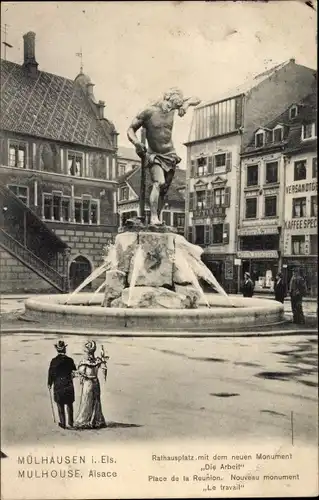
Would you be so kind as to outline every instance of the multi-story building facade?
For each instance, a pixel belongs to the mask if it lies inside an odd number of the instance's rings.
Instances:
[[[21,232],[31,232],[31,224],[23,223],[24,211],[39,229],[37,235],[43,235],[41,245],[69,247],[70,257],[66,272],[71,288],[77,286],[102,260],[104,246],[110,241],[117,229],[116,202],[117,184],[116,180],[117,167],[116,152],[118,135],[113,124],[104,117],[104,102],[95,100],[92,81],[82,72],[73,80],[39,70],[35,55],[35,34],[30,32],[24,36],[24,60],[22,65],[7,61],[1,61],[1,79],[2,83],[1,104],[1,157],[0,178],[8,199],[13,196],[13,205],[19,212]],[[2,237],[0,241],[2,262],[7,262],[5,278],[1,285],[3,291],[35,291],[51,288],[52,283],[47,283],[36,266],[51,266],[53,262],[44,262],[46,257],[37,255],[39,245],[31,247],[21,240],[22,250],[18,245],[12,225],[16,224],[17,211],[10,217],[7,201]]]
[[[292,269],[299,264],[307,278],[309,291],[315,293],[317,254],[317,166],[316,143],[316,91],[297,104],[293,103],[277,118],[265,126],[261,126],[252,136],[251,141],[242,154],[241,175],[240,221],[238,227],[238,247],[237,256],[241,261],[241,278],[247,270],[255,282],[257,288],[272,288],[274,278],[278,270],[287,271],[287,281],[290,277]]]
[[[127,174],[136,168],[140,166],[141,161],[136,153],[134,148],[125,147],[121,146],[118,146],[117,155],[117,177],[121,177]]]
[[[129,171],[124,175],[118,179],[118,212],[120,225],[123,225],[127,219],[140,216],[140,197],[141,187],[140,183],[141,173],[140,171],[141,167],[140,162],[139,165]],[[185,218],[185,185],[186,173],[184,169],[176,168],[175,175],[167,195],[167,200],[161,214],[161,220],[168,226],[176,227],[180,234],[184,234]],[[146,222],[149,222],[150,216],[150,209],[148,201],[149,194],[151,187],[150,178],[148,173],[146,173],[146,186],[145,191],[146,195],[145,208],[145,212]]]
[[[287,274],[287,280],[289,280],[293,269],[298,267],[306,279],[308,290],[311,295],[317,296],[318,282],[318,188],[317,155],[317,92],[314,92],[305,99],[292,107],[295,116],[294,121],[290,128],[285,154],[286,158],[285,173],[285,192],[283,238],[283,269]]]
[[[237,250],[237,228],[239,221],[239,209],[241,184],[240,154],[249,143],[251,136],[260,124],[273,120],[291,103],[299,100],[309,93],[313,84],[315,71],[297,64],[293,59],[257,76],[242,86],[211,102],[199,105],[195,110],[187,147],[186,211],[189,215],[186,220],[185,235],[191,241],[204,247],[203,260],[227,291],[237,291],[237,273],[235,269],[235,261]]]

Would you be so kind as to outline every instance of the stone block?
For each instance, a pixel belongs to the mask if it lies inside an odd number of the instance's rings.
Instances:
[[[123,272],[128,273],[130,268],[131,261],[137,247],[138,235],[135,233],[124,233],[116,236],[115,243],[115,247],[117,264],[117,268]]]
[[[194,308],[192,309],[198,308],[201,295],[199,291],[194,287],[190,285],[175,285],[175,292],[180,295],[184,295],[189,298],[190,304],[190,308]]]
[[[137,249],[136,247],[129,271],[128,282],[130,284],[134,273],[136,272],[136,277],[135,286],[149,286],[160,287],[164,285],[173,286],[173,270],[174,242],[175,235],[171,233],[145,233],[138,233],[138,244],[140,251],[136,254]],[[121,237],[125,235],[128,233],[122,233]]]
[[[106,283],[104,299],[102,305],[105,307],[110,307],[113,300],[121,296],[123,290],[125,286],[126,276],[119,272],[106,272]]]
[[[144,286],[140,287],[133,287],[130,299],[130,289],[126,288],[120,297],[111,302],[111,307],[123,307],[125,308],[130,307],[134,308],[179,309],[191,308],[191,300],[189,296],[184,294],[179,294],[162,287],[153,287]]]

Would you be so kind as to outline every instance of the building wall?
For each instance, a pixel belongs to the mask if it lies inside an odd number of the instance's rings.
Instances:
[[[6,251],[0,248],[0,262],[1,270],[0,289],[0,293],[54,293],[57,291],[51,285],[25,266],[18,260]]]
[[[303,98],[312,92],[315,81],[314,75],[315,71],[311,69],[298,65],[293,62],[291,62],[280,69],[249,92],[247,94],[245,98],[244,113],[244,130],[242,148],[246,147],[254,131],[263,123],[269,122],[278,116],[293,103],[297,103]]]
[[[208,184],[208,190],[212,190],[215,187],[219,187],[214,183],[217,177],[227,181],[227,185],[231,190],[230,207],[226,208],[226,216],[223,222],[229,224],[229,243],[220,245],[208,245],[204,251],[208,253],[228,253],[233,254],[236,250],[236,214],[238,207],[238,200],[236,195],[237,189],[239,164],[240,142],[240,136],[236,134],[231,136],[214,139],[188,146],[188,155],[189,159],[188,163],[187,180],[188,191],[186,203],[189,208],[189,193],[194,193],[196,183],[200,181]],[[213,155],[226,152],[231,153],[231,171],[223,174],[216,173],[202,176],[191,177],[191,161],[197,158],[201,155]],[[186,234],[188,234],[189,228],[194,226],[194,221],[193,212],[190,210],[186,223]],[[205,222],[208,225],[220,221],[209,217]]]
[[[310,294],[316,296],[318,287],[318,259],[317,244],[313,250],[311,245],[318,240],[318,232],[317,211],[311,214],[311,199],[314,197],[317,201],[318,185],[317,178],[313,177],[312,166],[313,159],[317,157],[316,153],[306,152],[292,156],[288,159],[286,164],[285,199],[283,260],[287,275],[289,281],[293,267],[300,267],[302,274],[305,276]],[[306,160],[307,169],[306,172],[306,179],[298,181],[294,181],[294,163],[301,160]],[[306,198],[305,212],[303,217],[293,217],[293,199]],[[304,243],[300,253],[294,254],[293,241],[294,236],[304,238]]]

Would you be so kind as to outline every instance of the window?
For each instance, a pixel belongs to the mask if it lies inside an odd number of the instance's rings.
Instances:
[[[311,196],[311,217],[317,217],[318,215],[318,210],[317,203],[318,201],[317,196]]]
[[[126,171],[126,165],[124,164],[118,164],[118,175],[120,176],[125,175]]]
[[[23,186],[9,185],[8,184],[8,188],[24,203],[28,206],[28,187]]]
[[[257,198],[247,198],[246,201],[246,213],[245,217],[248,219],[249,218],[256,218],[257,216]]]
[[[197,159],[197,174],[198,176],[202,176],[207,174],[207,157],[201,157]]]
[[[280,126],[273,130],[273,141],[276,142],[281,142],[283,139],[283,128]]]
[[[266,164],[266,183],[274,183],[278,182],[278,162],[271,162]]]
[[[221,188],[219,189],[215,189],[214,192],[214,205],[217,206],[224,206],[225,204],[225,188]]]
[[[185,223],[185,214],[183,213],[179,213],[177,212],[173,214],[173,226],[176,227],[184,227]]]
[[[258,185],[258,165],[249,165],[251,166],[247,166],[247,186],[253,186]]]
[[[292,236],[291,238],[292,254],[295,255],[304,255],[305,253],[305,236],[303,235],[299,235],[297,236]]]
[[[54,194],[43,194],[43,217],[45,220],[64,221],[66,222],[71,221],[70,208],[70,198],[61,196],[61,194],[58,193]]]
[[[318,174],[317,173],[317,157],[314,157],[312,160],[312,178],[317,178]]]
[[[213,224],[212,229],[212,243],[215,244],[222,244],[223,242],[223,224]]]
[[[27,148],[25,144],[11,143],[9,145],[9,166],[14,167],[22,168],[26,168],[27,166]]]
[[[214,160],[215,158],[214,169],[214,173],[215,175],[223,173],[226,171],[226,155],[224,152],[223,154],[219,154],[215,155]]]
[[[302,160],[294,162],[294,180],[297,181],[301,180],[305,180],[307,175],[307,164],[306,160]]]
[[[306,140],[315,138],[317,134],[316,129],[316,124],[314,123],[303,124],[302,127],[301,136],[302,140]]]
[[[310,254],[313,255],[318,255],[318,240],[317,235],[310,235]]]
[[[74,218],[76,223],[89,224],[99,224],[98,217],[99,203],[97,200],[93,200],[88,197],[83,197],[83,199],[74,199]]]
[[[171,213],[168,211],[163,211],[162,214],[162,220],[165,224],[167,226],[171,226]]]
[[[276,217],[277,213],[277,197],[275,196],[268,196],[266,197],[265,198],[265,217]]]
[[[83,155],[80,153],[68,153],[68,171],[69,175],[81,177],[84,176],[83,167]]]
[[[133,218],[137,217],[137,211],[131,211],[127,212],[123,212],[121,215],[122,226],[123,225],[124,225],[127,220],[130,219],[135,219]]]
[[[205,106],[195,109],[191,130],[190,140],[199,140],[210,137],[227,134],[240,128],[242,124],[242,98],[241,96]]]
[[[197,209],[201,210],[202,209],[206,208],[206,191],[197,191],[196,193],[197,205]]]
[[[289,111],[289,117],[290,119],[294,119],[298,114],[298,107],[295,105],[291,107]]]
[[[202,226],[198,225],[200,226],[195,226],[195,244],[203,245],[205,242],[205,226],[201,225]]]
[[[256,133],[255,138],[255,145],[257,148],[260,147],[264,146],[264,132],[258,132],[260,133]]]
[[[304,197],[302,198],[295,198],[292,200],[293,204],[292,211],[292,217],[295,218],[306,217],[306,198]]]
[[[119,197],[120,201],[125,201],[129,199],[129,188],[126,186],[124,186],[120,188],[120,190]]]

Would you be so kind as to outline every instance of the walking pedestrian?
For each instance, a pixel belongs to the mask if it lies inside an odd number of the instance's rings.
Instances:
[[[243,298],[244,297],[252,297],[254,292],[254,284],[250,277],[250,274],[247,272],[245,272],[244,277],[244,281],[242,287]]]
[[[293,322],[297,324],[305,324],[305,320],[303,312],[302,303],[303,298],[306,294],[307,289],[306,284],[304,278],[300,274],[299,269],[294,269],[293,272],[292,277],[290,281],[289,287],[289,291],[291,300],[291,305],[293,316]]]
[[[286,296],[286,285],[283,279],[283,276],[281,272],[278,272],[275,279],[274,288],[275,300],[279,302],[284,303],[284,300]]]
[[[54,400],[57,406],[60,421],[59,422],[59,426],[64,429],[66,425],[65,405],[66,406],[68,418],[68,423],[69,427],[73,428],[73,405],[75,397],[74,391],[73,378],[76,371],[74,360],[66,355],[66,345],[63,340],[59,340],[55,347],[58,353],[56,357],[52,359],[50,365],[48,373],[48,387],[50,391],[53,384],[54,391]]]

